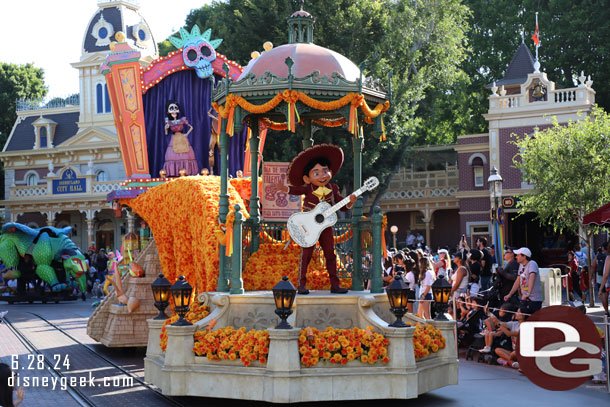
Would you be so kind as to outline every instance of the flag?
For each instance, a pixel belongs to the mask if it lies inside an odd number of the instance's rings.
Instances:
[[[535,32],[531,38],[536,46],[539,46],[539,29],[538,25],[537,16],[536,17],[536,27]]]

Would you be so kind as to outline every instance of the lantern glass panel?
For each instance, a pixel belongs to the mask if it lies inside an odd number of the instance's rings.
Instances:
[[[161,289],[158,287],[153,287],[153,291],[154,299],[155,302],[160,302],[164,301],[161,299]]]

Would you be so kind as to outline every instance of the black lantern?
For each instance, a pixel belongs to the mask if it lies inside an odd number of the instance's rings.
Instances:
[[[171,286],[170,282],[166,279],[162,273],[161,273],[155,281],[151,285],[153,293],[155,307],[159,310],[159,314],[153,319],[162,320],[168,319],[165,313],[165,310],[169,304],[169,293]]]
[[[184,317],[189,310],[189,308],[192,291],[193,290],[189,283],[185,280],[184,276],[180,276],[178,280],[174,283],[170,289],[174,300],[175,311],[180,317],[176,322],[171,325],[176,326],[182,326],[191,325],[193,324],[184,319]]]
[[[291,325],[287,322],[287,318],[292,314],[292,308],[296,294],[296,289],[293,285],[285,275],[280,282],[272,289],[276,307],[275,313],[280,317],[280,323],[274,329],[292,329]]]
[[[448,305],[452,286],[446,280],[443,275],[439,275],[436,280],[431,286],[433,294],[436,309],[437,313],[435,320],[448,320],[445,315],[448,309]]]
[[[407,311],[408,298],[409,288],[402,278],[401,273],[399,272],[390,286],[386,288],[386,292],[390,305],[390,311],[396,316],[397,320],[388,326],[393,327],[405,327],[409,326],[401,319]]]

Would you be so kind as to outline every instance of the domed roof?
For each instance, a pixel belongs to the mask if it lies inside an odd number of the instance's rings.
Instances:
[[[139,6],[131,0],[108,0],[107,2],[99,1],[98,4],[99,8],[93,16],[88,25],[83,42],[82,53],[91,53],[109,51],[109,46],[111,42],[116,41],[115,34],[120,31],[126,34],[128,43],[141,52],[142,56],[155,56],[158,54],[156,42],[148,25],[138,11]]]
[[[344,56],[332,50],[310,43],[293,43],[280,46],[265,52],[260,56],[252,60],[245,68],[238,80],[243,78],[251,72],[258,76],[264,75],[267,70],[281,78],[288,78],[288,67],[285,62],[286,58],[289,57],[295,62],[292,68],[292,73],[294,77],[299,78],[305,77],[313,71],[318,70],[321,76],[327,75],[330,78],[333,72],[337,72],[349,81],[356,81],[360,76],[360,70],[354,63]]]

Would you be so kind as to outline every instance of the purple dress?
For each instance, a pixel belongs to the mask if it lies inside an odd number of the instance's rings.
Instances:
[[[185,126],[189,124],[186,118],[182,117],[181,119],[169,121],[170,129],[172,136],[168,147],[165,154],[164,170],[166,171],[168,176],[179,176],[179,172],[182,168],[186,170],[187,175],[194,175],[198,174],[198,166],[193,149],[188,141],[188,138],[182,133]]]

